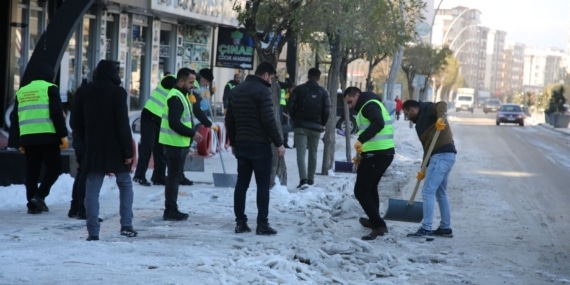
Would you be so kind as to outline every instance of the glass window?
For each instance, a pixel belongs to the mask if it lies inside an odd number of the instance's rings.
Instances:
[[[148,28],[141,25],[133,24],[132,29],[132,45],[131,52],[132,50],[131,64],[131,77],[129,89],[130,101],[130,110],[141,110],[142,106],[141,102],[141,80],[144,80],[143,75],[142,66],[143,68],[143,62],[145,59],[145,41],[144,36],[146,33]]]

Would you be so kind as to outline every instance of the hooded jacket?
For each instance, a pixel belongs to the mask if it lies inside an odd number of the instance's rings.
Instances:
[[[11,124],[9,142],[9,146],[14,147],[33,145],[52,144],[60,144],[62,138],[67,137],[68,133],[67,129],[58,87],[56,86],[52,86],[48,88],[47,95],[49,99],[49,113],[55,129],[56,133],[44,133],[24,135],[20,136],[20,130],[18,112],[19,103],[16,96],[13,113],[10,114]],[[42,80],[53,84],[54,75],[54,71],[52,67],[45,63],[38,66],[34,73],[33,80]]]
[[[85,145],[85,152],[82,166],[87,173],[92,172],[114,173],[130,171],[130,165],[125,165],[124,160],[133,158],[134,152],[131,131],[129,123],[127,101],[127,94],[124,88],[120,86],[121,82],[115,61],[101,60],[97,66],[97,77],[91,82],[77,90],[72,110],[71,123],[74,132]]]
[[[435,125],[437,119],[443,117],[447,110],[447,104],[443,102],[434,103],[430,102],[419,102],[419,109],[415,128],[424,150],[424,157],[431,143],[436,130]],[[444,153],[448,152],[457,153],[454,143],[452,131],[450,125],[447,123],[447,127],[441,132],[435,145],[431,155],[438,153]]]

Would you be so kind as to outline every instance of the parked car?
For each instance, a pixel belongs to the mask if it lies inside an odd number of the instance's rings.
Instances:
[[[336,128],[342,131],[346,130],[345,129],[344,106],[344,102],[343,104],[344,99],[342,95],[342,92],[340,93],[337,92],[337,109],[336,114],[338,118],[338,120],[336,124]],[[357,133],[358,129],[358,127],[356,123],[356,118],[355,120],[356,113],[354,110],[349,108],[349,115],[350,113],[349,120],[350,120],[349,124],[349,129],[351,130],[351,134],[353,134]]]
[[[500,100],[496,99],[487,99],[484,104],[483,106],[483,110],[485,114],[489,112],[497,112],[499,109],[501,105],[501,104]]]
[[[512,123],[517,124],[520,126],[524,126],[524,121],[525,115],[520,105],[510,103],[506,103],[501,105],[497,113],[496,118],[496,125],[498,126],[502,123]]]

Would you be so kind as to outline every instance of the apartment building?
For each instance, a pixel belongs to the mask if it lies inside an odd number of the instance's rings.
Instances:
[[[526,91],[537,91],[549,85],[549,84],[558,83],[565,78],[567,63],[567,55],[562,50],[556,49],[551,49],[541,50],[531,47],[527,47],[524,51],[523,89]]]
[[[484,82],[483,89],[494,94],[501,94],[505,91],[502,88],[503,83],[504,61],[504,53],[506,32],[492,29],[489,29],[487,35],[487,43],[484,56],[485,64]]]
[[[504,94],[514,94],[523,91],[524,62],[524,54],[525,46],[520,43],[509,42],[505,46],[503,63],[504,67],[502,75],[502,83],[500,87]]]

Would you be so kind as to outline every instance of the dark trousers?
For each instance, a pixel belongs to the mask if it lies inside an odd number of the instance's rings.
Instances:
[[[166,161],[167,169],[167,173],[165,187],[165,211],[174,211],[178,210],[177,201],[178,194],[179,190],[180,182],[183,176],[184,167],[186,156],[188,155],[189,149],[188,147],[178,147],[163,145],[164,154]]]
[[[75,212],[85,213],[85,208],[84,204],[86,189],[86,174],[84,170],[83,170],[81,166],[83,158],[83,152],[76,151],[75,153],[78,166],[77,171],[73,185],[72,192],[72,197],[70,209]]]
[[[154,168],[151,181],[160,181],[165,179],[166,164],[162,146],[158,141],[159,138],[160,124],[146,117],[141,117],[141,131],[140,144],[138,150],[138,160],[134,177],[139,178],[145,178],[146,173],[152,152],[154,162]]]
[[[369,220],[373,228],[382,227],[386,227],[385,221],[380,217],[379,210],[380,204],[379,200],[378,187],[381,178],[392,162],[394,157],[393,155],[375,155],[368,158],[363,158],[360,163],[357,170],[357,176],[354,190],[354,194],[356,198],[369,218]]]
[[[26,180],[25,184],[26,188],[26,194],[29,206],[31,205],[30,201],[34,196],[38,196],[43,199],[49,195],[51,188],[58,178],[61,172],[61,164],[60,149],[58,144],[46,144],[44,145],[37,145],[25,146],[26,166]],[[42,164],[45,164],[45,170],[43,178],[38,188],[38,185]]]
[[[251,143],[245,143],[241,142],[236,144],[235,149],[235,155],[238,161],[238,175],[234,193],[234,212],[236,217],[236,221],[247,221],[247,217],[245,213],[246,194],[251,180],[252,172],[255,176],[257,187],[257,206],[258,210],[257,223],[259,224],[268,222],[268,211],[270,195],[269,190],[271,177],[272,159],[272,155],[271,144]]]

